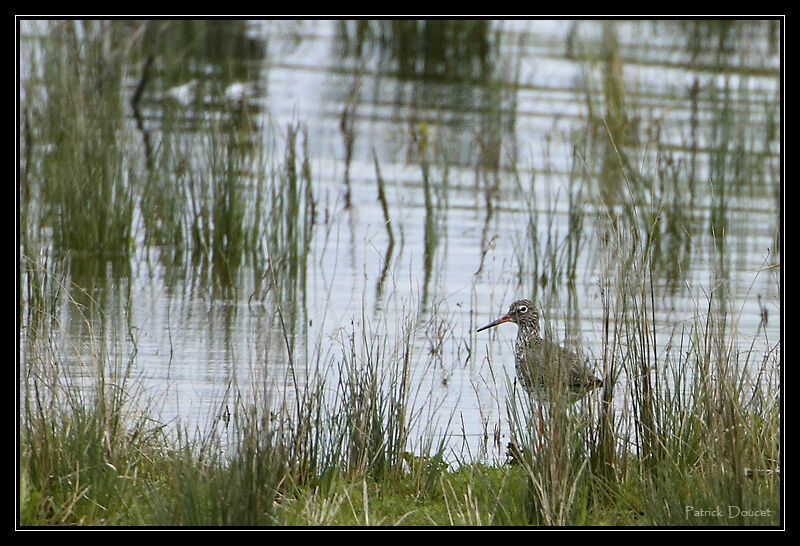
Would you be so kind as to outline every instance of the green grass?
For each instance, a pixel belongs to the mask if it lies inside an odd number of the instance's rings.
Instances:
[[[209,431],[168,430],[154,421],[131,373],[137,356],[123,357],[103,343],[83,361],[95,371],[91,386],[80,388],[61,375],[60,351],[47,349],[59,324],[45,320],[28,347],[23,377],[23,413],[20,423],[20,523],[24,526],[61,525],[294,526],[416,525],[435,526],[778,525],[780,516],[780,407],[778,393],[778,363],[774,354],[759,362],[746,362],[751,353],[741,353],[713,310],[668,343],[656,369],[642,373],[643,353],[634,348],[654,336],[643,305],[646,300],[625,289],[611,299],[619,330],[607,339],[606,382],[626,376],[614,395],[629,400],[623,412],[610,411],[610,391],[569,407],[554,399],[539,426],[537,408],[524,399],[509,405],[511,434],[520,449],[512,464],[445,464],[443,456],[447,431],[426,439],[409,436],[418,418],[407,367],[414,350],[408,331],[392,336],[368,330],[342,333],[339,353],[317,361],[312,382],[291,382],[292,402],[275,402],[266,388],[250,403],[232,408],[230,420],[223,429],[218,421]],[[68,295],[68,304],[83,308],[90,326],[93,312]],[[728,510],[758,511],[746,517],[727,518]],[[744,364],[758,366],[759,384]],[[422,447],[413,455],[406,451],[411,443]]]
[[[540,424],[537,407],[513,392],[508,407],[509,432],[520,449],[513,464],[444,463],[449,430],[413,437],[426,412],[419,408],[430,402],[411,381],[411,366],[435,369],[435,351],[423,356],[413,342],[421,317],[410,312],[396,332],[371,331],[364,319],[334,339],[310,341],[306,325],[306,271],[317,217],[306,137],[298,123],[251,141],[246,113],[225,128],[208,124],[185,139],[164,116],[161,139],[144,165],[141,149],[114,144],[129,137],[120,121],[124,118],[123,83],[127,78],[115,64],[103,65],[103,44],[112,51],[136,51],[139,37],[134,25],[126,35],[100,23],[56,24],[41,57],[29,56],[39,80],[25,89],[21,143],[21,335],[23,364],[20,370],[19,523],[23,526],[693,526],[694,525],[779,525],[781,484],[780,350],[761,350],[768,340],[739,338],[728,278],[734,268],[724,242],[744,180],[763,178],[766,185],[777,179],[773,157],[759,162],[745,114],[733,108],[729,97],[694,105],[693,130],[706,131],[713,183],[703,215],[690,211],[698,181],[693,172],[699,153],[692,137],[680,153],[659,140],[658,121],[634,106],[625,88],[616,37],[606,28],[601,93],[587,90],[588,118],[567,178],[568,233],[558,233],[555,207],[528,201],[525,240],[517,245],[517,287],[543,303],[543,316],[559,316],[559,292],[569,293],[569,316],[576,310],[575,286],[586,247],[595,249],[601,314],[599,368],[607,387],[575,407],[554,402]],[[148,244],[161,248],[166,275],[179,277],[184,266],[215,298],[245,300],[236,292],[241,271],[251,271],[257,288],[247,302],[274,310],[272,326],[282,333],[283,346],[268,348],[283,355],[289,375],[280,399],[266,383],[251,386],[252,399],[234,405],[223,427],[221,418],[209,430],[186,431],[181,423],[166,427],[157,421],[133,374],[140,358],[124,304],[122,327],[111,328],[84,281],[128,276],[137,225]],[[423,305],[437,324],[437,306],[429,302],[427,281],[444,235],[448,167],[432,169],[423,123],[416,159],[420,163],[426,209]],[[657,329],[656,314],[664,310],[655,286],[667,280],[678,295],[692,259],[708,263],[712,274],[703,298],[694,301],[693,318],[670,331]],[[487,225],[499,197],[498,161],[482,161],[476,177],[486,179]],[[65,305],[80,324],[68,339],[90,339],[75,349],[59,346]],[[428,332],[431,348],[456,335],[447,320]],[[65,360],[77,356],[90,379],[79,387]],[[386,204],[377,158],[374,163],[390,240],[390,207]],[[655,136],[642,143],[630,123],[647,123]],[[712,120],[707,129],[695,121],[698,111]],[[755,151],[744,161],[738,149]]]
[[[176,449],[164,436],[133,444],[107,445],[103,425],[96,416],[76,415],[58,420],[64,432],[47,436],[60,453],[48,452],[53,464],[43,464],[43,453],[32,454],[42,446],[30,446],[23,440],[20,491],[20,521],[22,525],[193,525],[205,526],[404,525],[445,526],[499,525],[504,526],[544,525],[588,526],[623,525],[775,525],[779,524],[778,477],[737,475],[720,460],[702,460],[689,468],[680,465],[680,457],[665,457],[653,470],[632,464],[625,475],[612,482],[597,475],[576,459],[564,463],[543,453],[530,465],[496,466],[469,465],[453,471],[437,467],[423,481],[412,467],[389,478],[372,476],[364,469],[349,471],[327,470],[311,483],[299,483],[297,475],[287,469],[284,453],[272,446],[255,444],[227,462],[218,456],[200,456],[195,448]],[[734,506],[749,510],[771,510],[772,517],[729,518],[685,517],[688,506],[699,509]],[[566,472],[575,471],[565,483],[570,488],[550,490],[552,481],[542,479]],[[555,475],[540,471],[556,464]]]

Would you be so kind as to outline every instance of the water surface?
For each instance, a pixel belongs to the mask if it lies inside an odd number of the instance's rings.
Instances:
[[[252,385],[274,385],[276,399],[286,395],[288,383],[305,380],[287,366],[287,349],[307,374],[335,373],[334,360],[352,335],[384,339],[389,360],[411,324],[414,401],[423,411],[417,427],[453,434],[448,457],[498,456],[507,440],[506,387],[513,379],[513,325],[477,334],[474,329],[501,315],[515,298],[534,298],[543,309],[548,336],[579,345],[596,362],[601,354],[602,282],[615,255],[602,236],[613,222],[629,222],[632,235],[651,225],[660,233],[653,275],[655,329],[664,346],[713,304],[723,305],[741,350],[774,356],[780,337],[780,65],[777,22],[535,21],[419,24],[412,22],[244,21],[124,23],[26,22],[21,23],[20,108],[42,107],[32,99],[48,66],[47,40],[59,40],[55,25],[73,25],[75,40],[90,42],[115,31],[132,55],[102,59],[123,72],[118,149],[128,162],[127,180],[137,200],[130,222],[130,252],[114,259],[95,248],[85,251],[59,240],[60,228],[44,215],[47,177],[25,162],[45,161],[61,144],[32,138],[21,150],[22,179],[21,255],[76,286],[71,297],[80,304],[99,303],[91,335],[83,310],[62,294],[57,317],[60,335],[53,350],[70,365],[68,375],[90,381],[96,372],[87,362],[95,351],[107,352],[123,363],[134,355],[132,372],[161,421],[204,430],[226,410],[246,403]],[[266,233],[280,222],[267,211],[287,187],[267,180],[291,163],[299,173],[302,214],[292,217],[272,243]],[[237,219],[222,238],[194,239],[187,220],[180,239],[166,229],[175,218],[200,218],[209,213],[209,234],[223,231],[222,218]],[[296,266],[279,292],[267,286],[277,244]],[[224,201],[233,216],[212,216],[221,171],[228,174],[239,200]],[[229,249],[236,226],[257,226],[258,237],[233,259],[211,243]],[[292,255],[288,226],[309,234],[308,244]],[[171,187],[191,188],[173,205],[160,198]],[[143,205],[148,195],[162,205],[157,213]],[[24,366],[29,342],[22,335],[21,359]],[[130,106],[138,91],[138,117]]]

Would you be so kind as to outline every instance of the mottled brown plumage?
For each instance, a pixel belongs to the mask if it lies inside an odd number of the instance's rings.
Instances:
[[[603,381],[592,373],[578,355],[542,338],[539,329],[539,316],[534,305],[530,300],[522,299],[512,303],[507,314],[477,330],[478,332],[511,321],[519,326],[515,346],[515,362],[517,375],[524,389],[531,394],[540,394],[549,390],[556,385],[560,385],[561,389],[554,393],[564,392],[572,398],[579,397],[594,389],[603,385]]]

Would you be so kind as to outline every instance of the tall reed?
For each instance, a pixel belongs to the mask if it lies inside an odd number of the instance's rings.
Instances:
[[[133,189],[138,179],[135,158],[128,154],[125,143],[129,137],[123,122],[123,86],[124,72],[119,64],[107,62],[108,48],[126,48],[131,35],[115,34],[107,22],[63,21],[49,24],[50,39],[42,40],[38,49],[28,50],[31,55],[23,60],[32,76],[26,80],[26,88],[21,102],[26,116],[26,155],[31,163],[26,165],[25,192],[28,197],[23,203],[22,218],[28,228],[51,229],[55,250],[108,260],[126,260],[131,252],[134,205]]]
[[[56,270],[41,270],[42,265],[30,260],[26,269],[39,271],[37,276],[28,276],[26,283],[33,286],[43,279],[56,288],[56,299],[64,298],[80,325],[63,325],[48,305],[39,307],[34,300],[28,300],[31,317],[27,322],[35,331],[28,330],[22,350],[20,372],[20,517],[24,525],[75,524],[113,524],[134,521],[145,493],[142,480],[152,466],[148,455],[159,445],[160,427],[148,418],[148,403],[141,395],[133,370],[136,348],[126,342],[116,330],[106,328],[103,312],[89,295],[75,296],[82,291],[74,285],[66,284]],[[82,329],[87,335],[85,343],[76,342],[63,335],[65,327],[75,331]],[[76,359],[79,365],[70,367],[66,365],[66,358]]]

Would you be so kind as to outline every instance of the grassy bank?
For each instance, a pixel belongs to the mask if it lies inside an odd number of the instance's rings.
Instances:
[[[604,371],[607,389],[569,408],[554,401],[537,421],[538,409],[524,397],[508,405],[511,434],[520,450],[507,465],[443,460],[446,431],[434,437],[416,438],[410,434],[421,413],[413,405],[408,366],[415,347],[406,330],[392,336],[353,329],[338,341],[339,349],[314,362],[288,365],[310,367],[309,380],[290,383],[288,396],[278,403],[266,388],[253,390],[253,399],[224,412],[209,430],[193,432],[155,422],[132,371],[138,366],[135,352],[124,359],[98,339],[83,365],[91,368],[93,380],[81,386],[68,376],[54,343],[29,342],[21,383],[22,411],[20,423],[20,523],[24,526],[61,525],[253,526],[318,525],[544,525],[548,526],[665,525],[777,525],[780,521],[780,408],[777,354],[773,353],[754,363],[749,350],[737,351],[736,340],[711,301],[698,320],[668,340],[657,339],[650,318],[650,295],[620,283],[620,292],[608,284]],[[41,317],[36,337],[56,340],[57,322]],[[70,295],[67,305],[80,305]],[[87,324],[94,323],[87,306]]]
[[[256,110],[266,103],[224,102],[221,91],[243,75],[223,62],[203,79],[181,72],[180,37],[167,23],[66,22],[55,23],[23,61],[31,75],[21,88],[18,433],[20,526],[775,526],[781,523],[781,345],[766,335],[767,309],[761,306],[761,324],[739,328],[761,296],[733,284],[737,271],[770,276],[779,266],[780,228],[772,227],[775,243],[756,272],[748,265],[757,237],[736,239],[733,226],[751,221],[742,204],[752,195],[779,195],[778,159],[747,109],[733,108],[733,94],[691,87],[683,142],[662,136],[663,113],[637,104],[623,77],[623,57],[610,21],[603,33],[603,50],[586,62],[585,119],[568,137],[565,170],[550,163],[559,151],[546,145],[544,166],[535,157],[526,168],[522,143],[508,158],[500,107],[487,108],[474,140],[482,158],[475,165],[474,216],[485,216],[478,271],[457,290],[476,292],[497,279],[480,279],[484,258],[502,260],[515,290],[541,304],[548,334],[559,317],[569,317],[567,340],[587,331],[569,321],[590,320],[597,334],[595,369],[606,385],[578,404],[533,400],[494,374],[498,425],[514,441],[507,460],[474,459],[446,448],[462,439],[456,424],[440,430],[425,420],[442,417],[428,387],[460,372],[512,365],[481,360],[485,341],[458,329],[484,311],[465,307],[447,316],[448,293],[435,284],[447,258],[449,198],[464,208],[463,162],[450,163],[445,136],[428,136],[433,123],[408,119],[409,164],[419,168],[419,204],[393,199],[387,189],[415,187],[389,178],[392,163],[370,148],[381,215],[372,234],[387,232],[387,250],[357,252],[338,238],[354,220],[350,164],[361,136],[354,102],[341,114],[345,185],[324,187],[313,156],[315,133],[296,120],[277,128]],[[200,320],[230,353],[257,344],[257,351],[225,360],[226,374],[208,380],[227,395],[206,426],[160,421],[159,393],[145,390],[145,376],[164,360],[173,365],[173,337],[160,346],[153,331],[209,312]],[[381,259],[375,308],[349,321],[327,304],[341,285],[324,282],[326,293],[310,289],[312,274],[328,267],[326,252],[351,262],[348,268],[325,270],[324,281],[355,273],[371,280],[373,258]],[[134,299],[151,291],[166,302],[165,318],[149,322],[147,302],[133,319]],[[194,110],[171,99],[170,91],[194,82],[208,99]],[[493,254],[495,237],[523,225],[512,259]],[[207,331],[187,331],[193,359]],[[211,42],[224,45],[225,31],[206,21],[189,26],[222,33]],[[157,354],[139,353],[140,335]],[[398,256],[416,252],[407,272]],[[252,338],[231,339],[242,328],[252,328]],[[587,295],[575,291],[582,281],[592,283]],[[411,291],[396,289],[408,273]],[[764,105],[768,117],[777,117],[775,105]],[[429,370],[438,375],[428,383],[420,380]],[[567,212],[557,204],[566,190]]]

